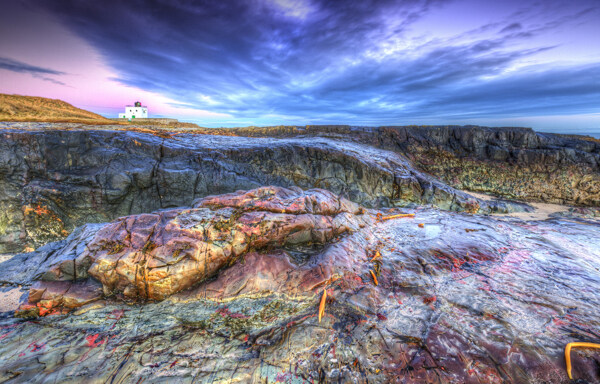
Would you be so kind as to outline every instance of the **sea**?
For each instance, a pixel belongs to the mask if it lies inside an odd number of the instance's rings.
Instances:
[[[590,136],[597,139],[600,139],[600,128],[596,128],[598,129],[575,130],[565,130],[543,129],[535,130],[538,132],[551,133],[568,134],[573,135],[573,134],[577,135]]]

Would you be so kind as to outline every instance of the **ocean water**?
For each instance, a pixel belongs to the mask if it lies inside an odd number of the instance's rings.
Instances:
[[[596,130],[590,131],[585,131],[581,133],[576,133],[578,134],[590,136],[595,138],[600,139],[600,129]]]
[[[568,129],[562,130],[540,129],[536,129],[537,132],[553,133],[566,134],[571,134],[589,136],[596,138],[596,139],[600,139],[600,128],[596,128],[598,129],[578,130],[566,130]]]

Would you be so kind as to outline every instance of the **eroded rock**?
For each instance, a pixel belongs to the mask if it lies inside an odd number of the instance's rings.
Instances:
[[[118,276],[119,266],[105,271],[116,279],[117,295],[93,301],[67,314],[53,303],[66,301],[74,286],[94,281],[94,276],[78,279],[56,280],[57,273],[47,274],[53,278],[31,286],[28,314],[54,314],[25,322],[12,318],[0,318],[0,379],[33,382],[77,380],[82,376],[99,381],[237,381],[457,383],[567,383],[563,347],[570,341],[596,342],[600,320],[600,274],[595,266],[600,258],[600,225],[596,219],[572,217],[529,222],[521,220],[417,208],[409,211],[363,209],[324,192],[263,188],[199,200],[191,207],[123,218],[102,227],[90,237],[79,235],[88,246],[78,247],[62,242],[54,251],[16,256],[31,261],[36,256],[50,267],[67,263],[59,249],[71,249],[73,260],[110,258],[120,252],[124,255],[139,255],[151,237],[158,247],[146,249],[149,261],[163,262],[172,253],[154,250],[168,250],[174,235],[187,239],[202,228],[207,237],[193,238],[196,243],[206,242],[210,233],[223,237],[222,248],[234,245],[237,231],[244,234],[258,230],[265,238],[260,248],[250,247],[233,265],[217,251],[226,264],[207,279],[158,301],[122,302],[126,291],[146,293],[124,274]],[[573,376],[589,382],[598,382],[597,355],[586,350],[573,350]],[[102,239],[127,239],[127,229],[134,230],[123,248],[102,249]],[[328,232],[323,244],[307,239],[308,228]],[[319,323],[317,312],[324,289],[328,291],[324,316]],[[303,221],[302,217],[324,217],[324,227]],[[383,219],[398,213],[414,213],[387,220]],[[90,289],[89,299],[93,300],[100,289]],[[334,236],[335,228],[345,230]],[[237,209],[236,221],[230,220]]]
[[[286,187],[322,188],[367,207],[384,207],[426,204],[453,211],[504,212],[526,209],[524,205],[502,201],[485,202],[441,182],[435,172],[425,173],[417,169],[405,155],[421,147],[377,148],[378,143],[352,141],[353,136],[330,138],[243,138],[163,130],[152,133],[133,127],[128,132],[111,130],[111,127],[89,127],[73,124],[21,123],[0,123],[0,253],[26,252],[50,242],[65,238],[73,229],[85,224],[111,221],[118,217],[177,207],[190,206],[194,200],[202,197],[271,185]],[[594,189],[594,176],[584,183]]]
[[[249,127],[217,130],[201,129],[204,134],[232,135],[258,138],[263,137],[323,137],[360,143],[400,153],[409,158],[415,167],[436,177],[456,188],[488,193],[514,199],[586,206],[600,206],[600,141],[591,137],[534,132],[531,128],[509,127],[453,126],[404,126],[354,127],[342,125],[316,126]]]
[[[249,251],[303,244],[323,244],[357,226],[364,209],[325,190],[293,190],[276,187],[267,187],[255,190],[205,198],[197,202],[193,208],[160,211],[155,213],[124,217],[98,228],[93,228],[93,235],[84,229],[79,236],[73,237],[74,242],[57,250],[45,265],[48,270],[37,273],[40,279],[31,289],[28,304],[38,304],[45,309],[63,307],[71,309],[89,302],[91,296],[99,298],[95,290],[79,281],[91,278],[100,282],[105,296],[120,295],[129,300],[162,300],[213,276],[223,267],[234,264]]]
[[[599,196],[599,143],[589,139],[536,133],[528,129],[465,127],[286,127],[164,134],[160,135],[39,124],[28,128],[8,124],[0,142],[0,252],[26,249],[71,235],[0,264],[0,283],[30,286],[28,297],[18,312],[25,320],[2,314],[0,321],[0,382],[51,382],[80,381],[82,377],[100,382],[254,382],[567,383],[563,347],[570,341],[597,342],[600,323],[599,225],[597,220]],[[414,204],[427,204],[456,211],[484,213],[520,209],[516,203],[478,200],[453,187],[533,200],[584,205],[545,221],[532,222],[416,208]],[[597,354],[584,350],[572,352],[574,377],[589,382],[599,382]],[[379,221],[378,217],[398,213],[361,208],[356,203],[369,207],[410,206],[414,216]],[[259,186],[268,184],[328,189],[306,191]],[[328,292],[321,323],[316,314],[324,289]],[[258,189],[202,198],[208,195],[253,188]],[[213,134],[274,137],[221,137]],[[108,224],[79,224],[112,220],[124,216]]]

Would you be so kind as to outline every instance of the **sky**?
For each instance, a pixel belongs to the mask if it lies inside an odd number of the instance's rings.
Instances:
[[[540,130],[583,134],[600,128],[600,0],[505,0],[501,1],[467,0],[346,1],[306,0],[155,0],[151,1],[129,0],[0,0],[0,92],[62,99],[74,105],[112,118],[138,99],[149,108],[150,117],[172,117],[209,127],[293,124],[405,125],[410,124],[474,124],[494,126],[525,126]]]

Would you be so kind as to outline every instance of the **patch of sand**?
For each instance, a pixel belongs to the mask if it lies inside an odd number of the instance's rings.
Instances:
[[[566,212],[569,210],[569,206],[561,205],[557,204],[537,203],[527,203],[535,209],[533,212],[515,212],[504,215],[506,216],[515,217],[524,220],[545,220],[549,218],[552,214],[562,212]]]
[[[20,301],[21,296],[25,293],[21,288],[17,287],[12,287],[8,286],[6,287],[0,286],[0,313],[14,311],[18,308]],[[12,254],[0,254],[0,263],[1,263],[10,259],[15,255]]]
[[[0,313],[5,312],[14,311],[18,308],[21,298],[25,292],[21,288],[17,287],[0,287]]]
[[[535,209],[533,212],[516,212],[505,214],[507,213],[494,213],[493,215],[518,218],[526,221],[543,220],[549,219],[551,214],[562,212],[567,212],[570,207],[565,205],[542,203],[536,203],[526,202]],[[489,195],[467,191],[463,191],[482,200],[488,201],[495,200],[496,197]]]
[[[462,191],[477,198],[486,201],[491,201],[497,199],[493,196],[481,193],[477,193],[465,190]]]

